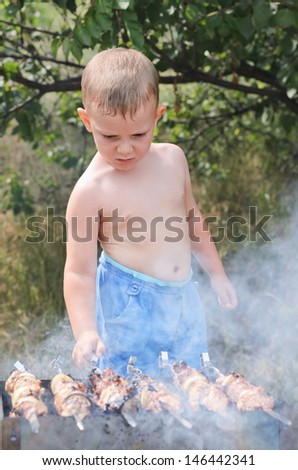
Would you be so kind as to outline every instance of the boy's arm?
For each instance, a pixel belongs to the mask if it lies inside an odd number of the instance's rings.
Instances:
[[[71,325],[76,341],[73,351],[73,358],[77,365],[82,368],[90,366],[90,361],[93,353],[99,356],[104,353],[104,347],[98,335],[95,312],[96,312],[96,281],[97,259],[97,245],[99,221],[97,208],[93,197],[88,196],[88,191],[84,190],[77,184],[69,200],[66,216],[67,224],[67,241],[66,260],[64,274],[64,296]]]
[[[203,215],[198,208],[193,195],[187,162],[184,156],[185,168],[185,198],[189,229],[189,235],[191,239],[191,244],[192,252],[200,264],[209,276],[211,284],[218,297],[218,300],[221,306],[228,309],[232,309],[236,307],[238,303],[236,293],[226,274],[222,263],[208,227]]]

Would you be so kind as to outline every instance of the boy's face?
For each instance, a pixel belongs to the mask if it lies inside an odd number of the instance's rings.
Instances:
[[[154,130],[157,122],[164,112],[166,107],[161,106],[156,109],[156,101],[154,97],[141,105],[133,118],[128,114],[124,117],[119,113],[112,115],[102,114],[101,109],[92,108],[88,112],[80,107],[78,113],[88,131],[92,133],[98,151],[103,158],[116,169],[121,170],[128,170],[134,167],[147,153],[151,144]]]

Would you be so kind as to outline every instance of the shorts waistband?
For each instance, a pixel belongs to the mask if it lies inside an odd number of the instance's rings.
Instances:
[[[191,279],[193,274],[191,269],[189,277],[184,281],[179,282],[169,281],[165,281],[140,272],[134,270],[116,261],[109,256],[106,252],[102,251],[100,258],[100,261],[106,262],[125,273],[126,273],[141,281],[148,282],[158,286],[171,287],[182,287],[189,283]]]

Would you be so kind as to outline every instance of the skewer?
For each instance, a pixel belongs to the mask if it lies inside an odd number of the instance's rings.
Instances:
[[[23,364],[19,361],[18,360],[14,363],[14,367],[21,372],[25,372],[28,371],[28,368]]]
[[[0,394],[0,421],[1,423],[4,417],[4,410],[3,412],[4,408],[3,403],[2,394]]]
[[[179,422],[186,428],[188,429],[192,429],[192,424],[186,419],[182,417],[177,413],[175,411],[169,410],[167,408],[166,412],[167,411]]]
[[[83,431],[85,428],[83,423],[80,418],[76,415],[73,415],[74,418],[76,422],[77,426],[79,429],[79,430]]]
[[[128,413],[123,410],[121,410],[121,414],[129,426],[133,427],[134,429],[137,425],[137,423],[133,417]]]
[[[290,426],[292,425],[292,421],[285,417],[281,415],[277,412],[273,410],[268,409],[263,409],[263,413],[264,412],[288,426]]]
[[[38,433],[40,428],[40,424],[37,416],[36,413],[33,413],[29,420],[30,428],[31,426],[31,431],[34,433]]]

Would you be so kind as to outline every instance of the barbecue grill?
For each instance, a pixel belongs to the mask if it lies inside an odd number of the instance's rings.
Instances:
[[[135,426],[131,426],[121,413],[113,412],[104,412],[92,404],[91,415],[84,419],[84,429],[81,431],[72,417],[62,417],[58,415],[54,406],[54,398],[50,388],[50,380],[41,380],[41,384],[45,391],[42,398],[49,410],[48,415],[38,417],[40,426],[38,432],[33,432],[29,422],[22,417],[10,417],[11,405],[11,400],[5,389],[5,381],[0,381],[0,449],[55,450],[131,450],[135,449],[150,450],[193,450],[198,449],[213,450],[236,449],[295,449],[292,436],[295,431],[295,426],[288,426],[282,421],[259,410],[240,412],[231,404],[224,415],[203,409],[195,413],[188,410],[182,416],[192,424],[192,429],[187,428],[174,416],[168,413],[151,413],[140,409],[134,414]],[[279,403],[275,408],[276,412],[286,417],[291,410],[283,403]]]

